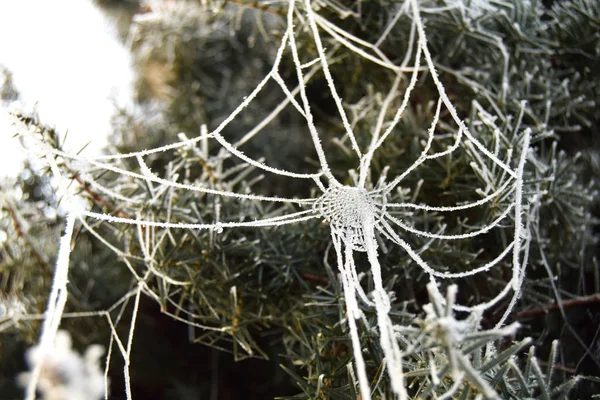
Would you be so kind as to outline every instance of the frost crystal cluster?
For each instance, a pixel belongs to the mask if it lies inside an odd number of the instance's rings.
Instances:
[[[67,399],[78,400],[98,400],[105,397],[105,381],[104,374],[100,366],[101,359],[105,349],[98,345],[89,346],[82,357],[71,348],[71,336],[65,331],[58,331],[55,338],[54,346],[50,348],[48,352],[44,352],[38,345],[29,349],[27,353],[27,361],[31,368],[41,364],[41,374],[39,378],[37,388],[43,400],[63,400]],[[32,378],[30,373],[23,373],[18,378],[21,385],[25,388]]]

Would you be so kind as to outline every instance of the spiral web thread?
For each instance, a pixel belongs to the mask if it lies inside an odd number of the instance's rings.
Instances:
[[[157,300],[161,297],[146,284],[151,277],[162,280],[165,286],[186,286],[188,282],[175,280],[148,263],[147,271],[140,275],[132,266],[127,253],[102,237],[89,220],[99,220],[114,224],[136,224],[144,259],[151,260],[153,245],[167,235],[170,229],[209,229],[218,234],[224,229],[243,227],[269,227],[297,223],[316,218],[329,222],[343,289],[359,387],[363,400],[371,399],[371,391],[359,339],[360,301],[376,309],[379,338],[392,388],[399,399],[407,398],[402,369],[402,352],[399,347],[395,328],[389,316],[391,299],[384,287],[378,253],[378,236],[398,246],[429,275],[432,283],[428,289],[453,310],[482,311],[493,306],[512,292],[512,300],[497,328],[502,326],[520,294],[527,259],[529,238],[523,220],[523,173],[530,141],[530,131],[524,130],[517,154],[500,155],[497,150],[486,148],[469,130],[450,101],[437,73],[428,47],[421,13],[435,11],[421,6],[417,0],[407,0],[398,7],[397,13],[376,43],[368,43],[339,28],[316,11],[310,0],[289,1],[286,6],[286,27],[270,71],[256,87],[218,127],[209,132],[205,127],[200,135],[158,148],[125,154],[85,157],[63,152],[40,143],[36,150],[47,159],[66,199],[77,200],[68,192],[69,178],[61,173],[57,160],[76,163],[82,170],[109,171],[145,183],[158,198],[170,190],[188,191],[263,202],[293,205],[305,209],[281,216],[245,221],[233,221],[224,216],[211,223],[185,223],[149,220],[134,216],[118,216],[93,212],[72,204],[68,219],[67,232],[62,240],[51,294],[44,320],[40,343],[41,351],[49,351],[62,317],[101,316],[107,318],[112,331],[105,375],[108,375],[109,361],[115,346],[125,361],[125,383],[127,399],[131,398],[129,364],[139,301],[142,293]],[[229,191],[227,187],[206,187],[159,177],[148,168],[145,158],[153,154],[174,150],[194,149],[208,160],[208,144],[216,142],[220,147],[218,158],[239,158],[242,168],[295,179],[310,179],[323,194],[315,198],[287,198]],[[136,286],[109,310],[94,313],[63,315],[66,296],[71,235],[76,221],[121,257],[137,282]],[[352,52],[395,74],[396,78],[381,106],[377,123],[373,128],[369,146],[362,150],[354,133],[351,120],[337,91],[329,67],[333,55],[323,47],[321,35],[333,37],[343,50]],[[487,187],[479,188],[481,200],[453,206],[434,206],[409,202],[389,203],[387,199],[413,171],[426,162],[450,155],[459,148],[473,155],[472,168],[489,181]],[[391,136],[405,113],[420,74],[426,71],[435,85],[439,99],[420,155],[412,165],[399,175],[388,180],[382,179],[375,188],[370,182],[370,167],[377,150]],[[293,107],[304,119],[321,168],[314,173],[300,173],[272,167],[243,153],[240,148],[250,141],[286,107]],[[456,240],[483,235],[499,225],[509,216],[514,220],[513,240],[491,262],[459,273],[441,272],[434,269],[402,237],[397,230],[435,240]],[[306,92],[306,84],[317,73],[323,73],[344,129],[340,143],[349,143],[348,149],[358,160],[354,187],[342,185],[330,170]],[[510,203],[494,221],[465,233],[454,235],[420,230],[396,217],[395,211],[423,211],[443,214],[487,205],[499,197],[510,198]],[[501,262],[512,253],[512,277],[498,295],[489,302],[470,307],[448,303],[438,291],[437,280],[460,278],[487,271]],[[257,96],[270,80],[280,85],[285,98],[263,121],[236,142],[229,142],[221,133]],[[411,18],[411,37],[406,55],[399,65],[390,61],[379,48],[392,28],[403,14]],[[363,292],[355,266],[354,252],[366,252],[375,288],[371,295]],[[440,150],[440,138],[435,135],[442,107],[448,112],[457,128],[449,137],[452,143]],[[319,58],[302,63],[295,37],[301,32],[311,34]],[[283,54],[291,54],[300,86],[289,88],[278,72]],[[125,204],[138,204],[139,200],[122,195],[116,190],[95,182],[90,174],[84,178],[105,195]],[[133,300],[133,311],[128,338],[118,336],[115,326],[121,320],[126,306]],[[37,365],[28,386],[27,399],[33,400],[41,365]],[[126,159],[137,160],[141,173],[131,171],[113,162]],[[166,311],[172,318],[209,331],[226,329],[201,325]],[[356,9],[339,8],[340,13],[355,17],[360,15],[360,2]],[[391,120],[386,119],[400,94],[401,100]],[[166,233],[160,238],[155,237],[154,229],[163,229]],[[502,42],[497,42],[500,52],[507,58]],[[399,91],[402,81],[405,86],[404,92]],[[111,312],[120,310],[116,319]]]

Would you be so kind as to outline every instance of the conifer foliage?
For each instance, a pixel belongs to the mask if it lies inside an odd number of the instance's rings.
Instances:
[[[243,398],[379,399],[584,398],[594,389],[594,369],[600,366],[598,336],[600,281],[596,260],[594,202],[597,190],[594,139],[599,120],[600,8],[593,0],[580,0],[546,5],[536,1],[446,0],[365,1],[284,0],[280,1],[150,1],[138,4],[103,1],[99,5],[121,17],[139,74],[136,109],[115,113],[113,146],[98,157],[83,156],[62,150],[60,135],[30,115],[13,112],[15,132],[36,163],[11,192],[3,187],[0,320],[0,354],[13,369],[25,347],[35,344],[28,374],[21,379],[27,400],[36,398],[36,388],[46,400],[67,393],[87,393],[88,398],[133,398],[161,390],[160,398],[232,398],[226,367],[218,364],[225,357],[246,366],[260,358],[264,377],[243,369],[241,374],[254,377]],[[190,353],[168,339],[184,326],[191,347],[210,346],[210,369],[206,359],[189,359]],[[106,346],[103,387],[99,387],[99,347],[90,347],[80,359],[65,330],[81,348],[98,342]],[[83,379],[74,379],[73,364],[92,371]],[[170,334],[152,329],[167,316]],[[60,342],[69,362],[51,356]],[[172,362],[172,376],[157,374],[165,362]],[[0,383],[8,391],[15,389],[8,380]],[[21,354],[7,350],[16,343]],[[44,230],[33,229],[44,218]]]

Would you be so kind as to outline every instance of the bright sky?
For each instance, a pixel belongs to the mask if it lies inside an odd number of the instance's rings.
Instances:
[[[13,73],[13,82],[27,111],[35,106],[42,121],[59,129],[61,133],[68,129],[67,150],[77,150],[90,140],[92,141],[87,151],[96,152],[105,144],[110,130],[110,118],[114,111],[114,100],[123,105],[130,103],[133,73],[130,67],[129,53],[118,40],[114,29],[109,22],[95,7],[90,0],[0,0],[0,62]],[[14,131],[8,123],[5,110],[0,110],[0,175],[12,175],[18,172],[20,163],[17,151],[8,144]]]

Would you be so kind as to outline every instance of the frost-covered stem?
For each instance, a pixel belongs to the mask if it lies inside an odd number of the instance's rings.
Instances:
[[[142,282],[140,282],[136,293],[130,326],[130,329],[125,356],[124,374],[125,378],[125,388],[127,399],[130,400],[132,399],[131,390],[131,382],[129,369],[130,363],[131,351],[132,347],[136,321],[138,312],[139,306],[140,297],[142,289]]]
[[[375,287],[374,296],[380,334],[380,343],[384,353],[392,388],[400,400],[408,399],[404,383],[402,368],[402,363],[400,350],[396,340],[392,324],[388,314],[390,310],[390,305],[389,298],[383,287],[381,268],[377,255],[374,226],[374,222],[371,215],[364,220],[364,231],[367,254]]]
[[[351,281],[352,277],[347,271],[351,266],[347,255],[345,261],[343,257],[341,239],[332,232],[332,240],[336,251],[338,268],[341,274],[343,288],[346,305],[346,318],[348,323],[359,384],[361,395],[364,400],[371,400],[370,389],[364,359],[362,355],[362,350],[357,326],[355,321],[360,315],[360,311],[357,303],[354,286]]]
[[[350,330],[350,333],[358,378],[361,395],[363,400],[371,400],[371,396],[368,378],[366,372],[366,368],[362,352],[355,316],[351,312],[347,312],[347,319]],[[350,296],[354,296],[346,285],[345,282],[344,294],[347,302]]]
[[[207,229],[245,227],[253,227],[278,226],[300,222],[319,217],[314,215],[312,210],[306,210],[287,215],[269,218],[262,220],[239,222],[222,222],[206,224],[195,224],[177,223],[152,221],[130,218],[116,217],[109,214],[102,214],[89,211],[83,211],[82,215],[100,220],[107,221],[113,223],[121,223],[146,227],[156,227],[166,229]]]
[[[428,156],[427,154],[429,151],[433,142],[434,134],[439,118],[442,103],[440,98],[437,104],[435,113],[428,131],[428,138],[426,144],[417,160],[401,174],[388,184],[386,186],[385,190],[386,194],[391,192],[404,178],[428,159],[432,158],[436,158],[442,153],[438,153]],[[385,138],[391,131],[389,128],[384,135]],[[457,136],[460,137],[461,131],[460,129]],[[454,150],[452,147],[447,150]]]
[[[395,99],[400,80],[405,76],[399,71],[393,84],[391,89],[382,106],[377,120],[377,124],[374,130],[368,152],[362,161],[363,163],[360,176],[359,187],[364,188],[365,183],[368,170],[365,166],[370,165],[374,152],[378,147],[379,140],[385,117],[392,102]],[[409,35],[408,46],[406,53],[401,65],[402,70],[407,65],[413,52],[415,32],[415,25],[413,21]],[[391,132],[401,117],[402,111],[398,110],[391,125],[386,130],[386,132]],[[417,70],[413,69],[412,73],[411,82],[413,88],[417,80]],[[408,103],[410,91],[407,87],[403,100],[404,108]],[[402,7],[400,12],[394,17],[394,21],[404,12],[407,7],[408,3],[405,3]],[[415,63],[417,66],[420,58],[420,48],[418,48]]]
[[[67,288],[71,241],[76,217],[74,213],[70,213],[67,217],[65,233],[61,239],[51,291],[44,320],[39,344],[40,356],[37,360],[27,386],[25,400],[35,400],[36,389],[46,355],[51,351],[62,316],[67,298]]]
[[[432,56],[427,45],[425,32],[419,9],[419,5],[417,0],[410,0],[414,19],[419,37],[419,45],[423,52],[430,73],[442,101],[455,122],[468,138],[479,150],[503,169],[512,177],[515,177],[515,172],[507,165],[481,144],[469,131],[465,123],[459,117],[456,109],[448,97],[436,71]]]
[[[405,203],[387,203],[386,208],[398,207],[401,208],[407,208],[417,210],[424,210],[434,212],[438,211],[441,212],[449,212],[474,208],[489,202],[502,194],[512,181],[507,179],[500,188],[485,197],[473,202],[470,202],[456,206],[431,206],[423,204]]]
[[[521,152],[521,156],[518,167],[516,171],[515,194],[515,223],[513,257],[513,270],[512,285],[514,290],[517,291],[520,289],[521,276],[521,271],[519,259],[519,255],[521,248],[522,215],[523,180],[524,168],[530,142],[530,130],[529,128],[525,130],[523,143]]]
[[[313,14],[316,23],[338,43],[344,46],[351,51],[368,60],[374,63],[397,73],[410,71],[412,68],[397,66],[390,61],[381,50],[372,44],[361,39],[338,27],[318,14]],[[377,56],[371,54],[360,47],[361,46],[366,47],[374,52]],[[358,45],[352,44],[357,43]]]
[[[486,399],[490,399],[499,400],[500,398],[494,390],[475,368],[474,369],[467,357],[462,354],[459,351],[456,355],[456,359],[462,371],[468,379],[472,381],[477,386],[481,393]]]
[[[407,253],[424,271],[430,275],[432,281],[436,282],[435,276],[446,279],[450,277],[463,277],[461,276],[437,271],[432,268],[421,258],[419,254],[412,249],[409,244],[404,241],[392,228],[387,221],[383,220],[381,222],[382,227],[378,228],[379,232],[380,232],[389,239],[403,248]],[[481,310],[486,310],[493,306],[507,295],[511,291],[512,285],[510,280],[500,294],[490,301],[473,307],[469,307],[458,305],[453,306],[453,310],[470,312],[476,309]],[[506,249],[501,255],[491,262],[482,267],[485,270],[490,268],[501,260],[507,253]],[[436,291],[438,286],[433,286]],[[478,269],[477,272],[481,272],[482,269]],[[441,297],[441,293],[437,292],[440,297]],[[466,274],[463,276],[467,276],[471,274]],[[445,304],[443,298],[441,301]]]
[[[104,400],[109,400],[109,375],[110,363],[112,355],[112,351],[114,342],[114,336],[111,334],[108,347],[107,354],[105,362],[104,377]],[[110,322],[110,316],[107,312],[105,315]]]
[[[322,66],[324,75],[328,84],[332,97],[335,102],[347,134],[357,155],[360,158],[362,154],[359,147],[346,114],[343,108],[342,100],[337,92],[332,76],[329,70],[328,64],[325,53],[314,17],[314,13],[310,0],[305,0],[305,4],[308,23],[313,35],[313,37],[316,47]],[[298,82],[303,82],[300,78]]]
[[[446,240],[456,240],[470,238],[484,234],[500,224],[508,215],[510,211],[512,211],[513,206],[512,204],[506,208],[500,216],[490,223],[477,230],[463,234],[449,235],[430,233],[414,228],[404,223],[399,219],[392,216],[387,216],[390,220],[403,229],[408,232],[415,233],[416,235],[430,238]]]
[[[419,44],[416,51],[413,69],[409,83],[405,91],[402,102],[395,114],[394,117],[386,130],[377,141],[373,141],[370,146],[368,151],[361,160],[361,174],[359,187],[364,187],[364,183],[366,180],[367,167],[369,167],[374,155],[375,150],[381,146],[385,140],[392,132],[399,121],[408,105],[411,94],[417,82],[418,74],[420,63],[422,47],[420,43]]]
[[[530,237],[526,238],[526,245],[522,247],[522,233],[523,229],[522,222],[522,215],[523,209],[522,205],[523,191],[523,181],[524,167],[527,157],[530,141],[531,130],[527,128],[524,133],[523,143],[520,160],[516,171],[515,194],[514,204],[515,208],[515,217],[514,221],[515,227],[514,233],[513,260],[513,276],[509,284],[514,293],[502,317],[497,323],[495,327],[498,328],[502,326],[512,311],[521,294],[521,289],[524,278],[524,271],[528,261]],[[524,256],[521,262],[520,257],[521,248],[525,248]],[[529,231],[529,222],[526,228]]]
[[[51,150],[52,154],[77,161],[86,162],[100,169],[114,172],[121,175],[153,182],[167,187],[171,187],[184,190],[203,193],[208,193],[222,196],[243,199],[263,201],[282,202],[289,202],[298,204],[305,203],[312,203],[313,199],[290,199],[278,197],[272,197],[248,194],[244,194],[214,189],[171,181],[167,179],[161,178],[155,175],[146,175],[129,171],[110,164],[102,163],[79,156],[71,154],[58,150]],[[314,180],[323,174],[319,173],[313,174],[311,176]]]
[[[302,65],[300,61],[295,39],[294,34],[294,24],[293,17],[295,5],[295,0],[290,0],[287,18],[288,28],[290,32],[289,41],[291,51],[294,64],[296,68],[297,78],[300,85],[300,93],[305,113],[305,117],[318,158],[324,174],[331,183],[338,185],[340,185],[333,175],[328,165],[320,139],[314,123],[312,114],[306,91],[302,69]],[[323,66],[327,66],[326,62]]]
[[[399,19],[408,9],[408,2],[405,2],[398,10],[392,19],[387,25],[384,31],[374,45],[375,47],[379,47],[384,41],[395,26]]]
[[[287,107],[289,103],[293,102],[296,109],[300,112],[303,117],[305,117],[304,109],[295,101],[295,98],[301,90],[301,86],[307,84],[308,82],[320,68],[317,64],[310,71],[304,75],[303,83],[298,85],[289,93],[286,92],[286,98],[273,109],[272,111],[241,138],[232,145],[236,147],[239,147],[246,143],[251,139],[274,119],[283,110]],[[274,73],[272,78],[281,86],[284,91],[285,84],[279,73]]]

